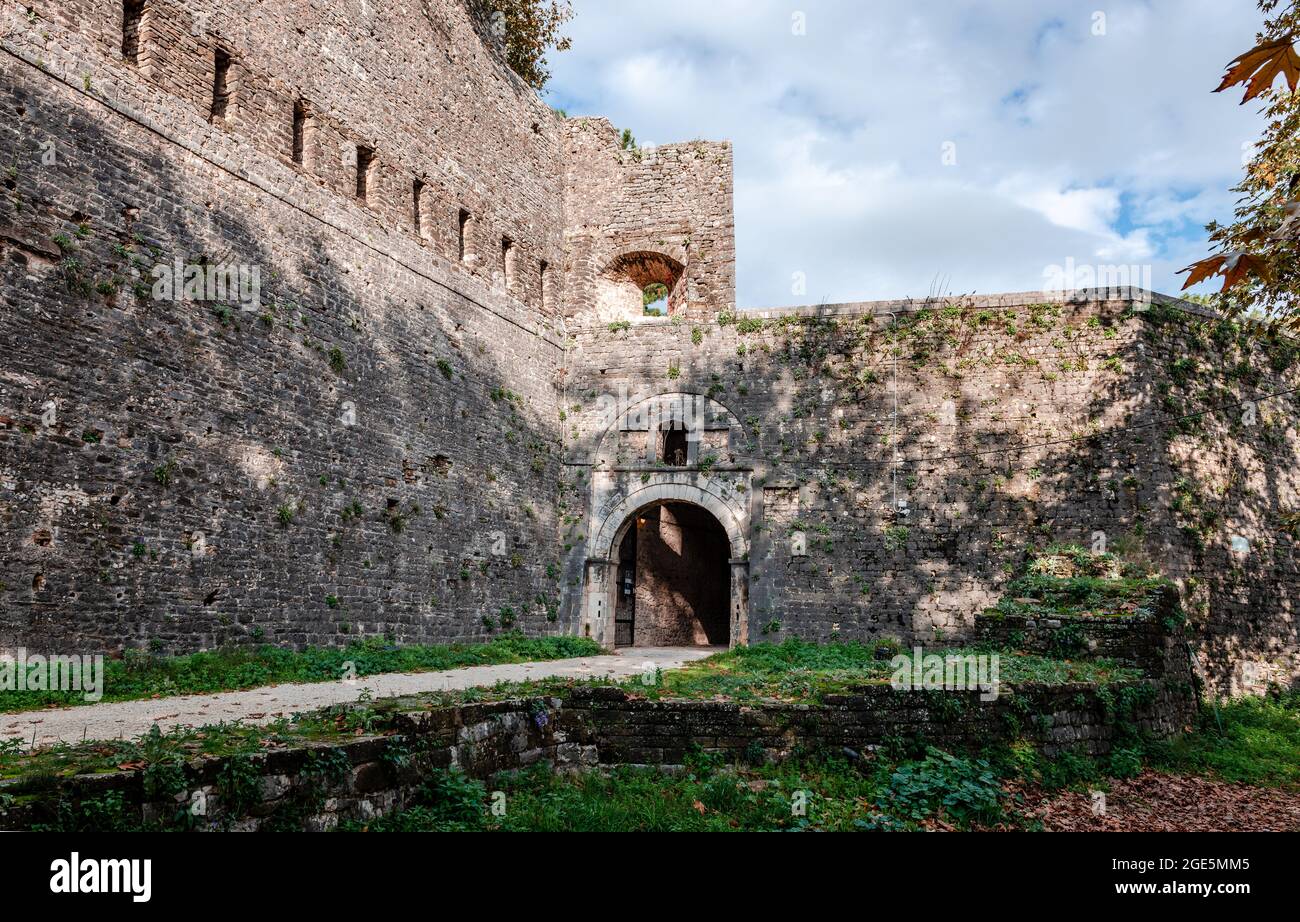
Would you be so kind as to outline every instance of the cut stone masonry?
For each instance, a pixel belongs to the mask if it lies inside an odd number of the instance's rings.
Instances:
[[[737,311],[731,145],[701,141],[625,150],[610,122],[554,113],[510,70],[462,0],[309,4],[155,0],[3,0],[0,20],[0,647],[64,652],[183,651],[241,643],[338,644],[378,634],[399,642],[476,641],[503,630],[581,633],[619,644],[621,542],[636,521],[683,503],[716,520],[728,546],[689,576],[709,586],[663,611],[713,610],[724,596],[729,643],[892,636],[907,644],[973,636],[977,614],[996,599],[1030,545],[1097,542],[1152,561],[1181,584],[1202,669],[1221,691],[1260,691],[1300,676],[1297,606],[1297,351],[1289,342],[1252,340],[1185,303],[1128,290]],[[259,288],[250,299],[156,298],[156,271],[179,266],[258,269]],[[671,587],[653,554],[642,560],[643,627]],[[646,288],[666,288],[668,317],[644,316]]]

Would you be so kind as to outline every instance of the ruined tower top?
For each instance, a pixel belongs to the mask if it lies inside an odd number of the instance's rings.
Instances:
[[[606,119],[572,119],[565,124],[565,241],[570,261],[570,285],[564,312],[579,324],[631,321],[644,316],[644,292],[653,285],[664,295],[666,314],[706,318],[735,308],[735,255],[732,148],[729,142],[698,142],[642,147],[624,145],[613,127]]]

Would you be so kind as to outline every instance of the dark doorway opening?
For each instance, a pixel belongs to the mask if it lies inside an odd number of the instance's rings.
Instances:
[[[675,467],[687,467],[689,458],[689,449],[688,434],[684,427],[680,428],[673,428],[663,432],[663,444],[662,459],[665,465]]]
[[[619,548],[617,597],[615,608],[615,640],[618,647],[728,646],[730,642],[730,540],[723,526],[705,509],[686,503],[668,503],[638,512]]]

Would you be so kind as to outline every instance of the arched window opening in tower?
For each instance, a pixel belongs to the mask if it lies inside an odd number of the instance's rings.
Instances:
[[[685,306],[686,285],[684,280],[685,265],[665,253],[650,251],[637,251],[622,254],[611,261],[597,279],[596,290],[596,302],[601,315],[613,320],[630,320],[654,314],[670,315]]]

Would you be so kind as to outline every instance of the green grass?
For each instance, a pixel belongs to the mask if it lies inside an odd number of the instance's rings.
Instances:
[[[1090,576],[1063,578],[1030,574],[1012,582],[995,610],[1004,614],[1037,617],[1085,616],[1100,617],[1127,617],[1153,614],[1167,581],[1160,578],[1131,578],[1114,580]]]
[[[426,693],[401,700],[400,707],[411,708],[447,707],[484,702],[543,697],[563,697],[574,690],[589,687],[616,687],[634,696],[654,700],[728,700],[744,702],[771,700],[802,704],[821,704],[828,695],[852,694],[868,686],[889,684],[894,672],[891,659],[900,652],[892,643],[837,642],[823,645],[792,639],[777,645],[767,644],[730,650],[674,670],[657,673],[648,683],[641,676],[618,682],[606,679],[590,681],[554,678],[523,682],[504,682],[494,686]],[[999,681],[1002,685],[1033,684],[1059,685],[1085,683],[1098,685],[1141,680],[1143,671],[1108,659],[1061,659],[1015,651],[964,648],[926,649],[926,655],[961,656],[998,654],[1000,658]]]
[[[1224,780],[1255,785],[1300,788],[1300,694],[1292,693],[1278,698],[1249,698],[1219,704],[1217,714],[1212,706],[1205,705],[1197,732],[1167,742],[1152,744],[1148,749],[1148,763],[1163,771],[1211,775]]]
[[[1039,618],[1079,617],[1124,617],[1150,615],[1156,611],[1162,595],[1171,584],[1168,580],[1135,563],[1110,554],[1096,554],[1082,547],[1054,545],[1043,550],[1030,550],[1027,566],[1017,579],[1009,584],[1002,599],[990,614]]]
[[[720,697],[743,701],[764,698],[810,703],[820,702],[826,695],[849,693],[862,686],[889,683],[895,671],[891,659],[900,652],[894,644],[849,642],[819,645],[793,639],[780,644],[737,648],[662,675],[659,685],[648,688],[634,681],[625,686],[647,697],[701,699]],[[996,651],[1000,658],[999,681],[1010,685],[1029,683],[1064,684],[1083,682],[1101,684],[1139,679],[1141,672],[1106,659],[1071,661],[1007,651]],[[961,648],[924,651],[945,656],[988,655],[991,651]]]
[[[546,661],[598,655],[602,650],[590,639],[569,637],[527,638],[519,634],[510,634],[481,645],[398,646],[382,640],[364,640],[342,648],[309,648],[298,652],[269,646],[233,649],[169,658],[130,651],[124,659],[106,661],[102,702],[121,701],[243,690],[279,684],[308,684],[336,681],[351,673],[359,677],[384,674],[440,671],[474,666]],[[0,691],[0,714],[55,706],[73,706],[86,704],[82,692]],[[345,665],[351,663],[355,673],[345,672]]]

